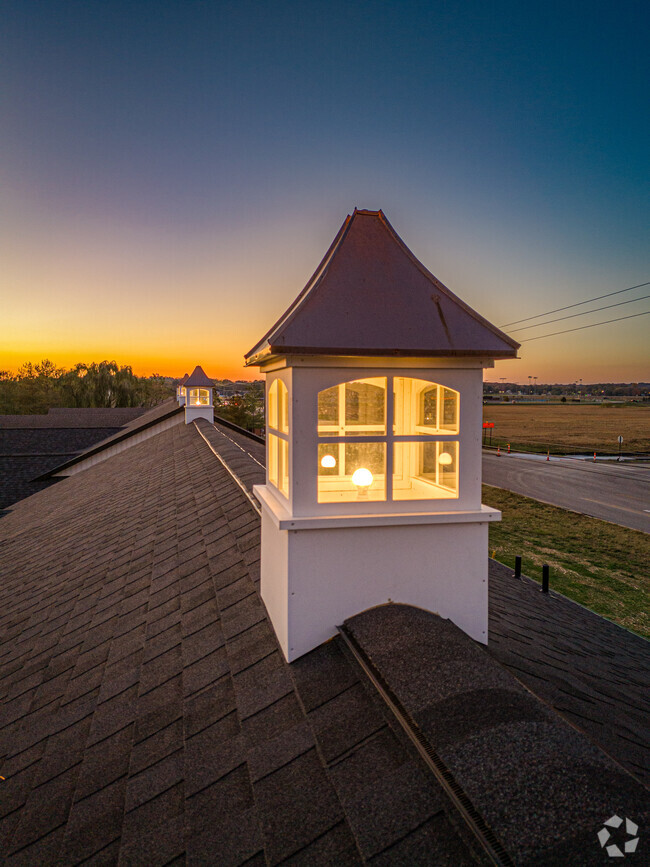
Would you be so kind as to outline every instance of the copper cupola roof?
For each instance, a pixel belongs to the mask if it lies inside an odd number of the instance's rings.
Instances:
[[[325,256],[307,285],[273,327],[246,356],[246,364],[253,365],[274,354],[306,354],[372,356],[459,356],[501,358],[516,357],[519,344],[474,311],[431,274],[400,239],[382,211],[356,210],[346,219]]]
[[[194,370],[184,382],[183,385],[186,387],[214,387],[214,382],[206,375],[201,366],[197,365]]]

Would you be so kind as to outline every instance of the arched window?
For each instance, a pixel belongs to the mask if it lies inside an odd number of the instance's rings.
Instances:
[[[330,502],[446,499],[458,497],[459,395],[457,391],[433,382],[407,377],[373,377],[340,384],[321,391],[318,396],[318,502]]]
[[[280,379],[275,379],[271,385],[268,392],[267,415],[268,445],[268,480],[288,498],[289,492],[289,449],[288,445],[289,423],[288,391],[284,382]]]
[[[210,390],[206,388],[190,388],[189,393],[189,402],[190,406],[210,406]]]

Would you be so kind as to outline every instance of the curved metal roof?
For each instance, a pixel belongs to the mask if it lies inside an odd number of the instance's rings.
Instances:
[[[411,252],[394,230],[382,211],[356,210],[346,219],[327,253],[305,288],[274,326],[246,356],[247,364],[256,364],[269,355],[294,353],[336,355],[448,356],[516,357],[519,344],[482,317],[444,286]]]
[[[214,387],[214,382],[206,375],[201,366],[197,365],[191,375],[183,382],[184,387]]]

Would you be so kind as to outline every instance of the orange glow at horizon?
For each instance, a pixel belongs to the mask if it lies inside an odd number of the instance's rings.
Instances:
[[[47,357],[59,367],[109,360],[132,367],[138,375],[160,374],[178,379],[199,363],[212,379],[253,380],[262,378],[258,367],[244,368],[244,356],[295,299],[332,240],[337,227],[335,220],[312,217],[299,220],[293,214],[236,227],[209,227],[181,240],[163,227],[145,230],[115,222],[95,222],[68,215],[55,225],[11,226],[16,234],[4,260],[0,287],[3,299],[0,368],[15,372],[26,362],[38,363]],[[471,258],[464,254],[468,242],[458,238],[454,244],[434,244],[430,234],[417,235],[418,223],[403,228],[403,236],[421,261],[467,304],[496,325],[563,304],[565,286],[574,285],[575,298],[585,298],[616,284],[614,278],[600,284],[586,266],[578,281],[566,263],[554,263],[555,271],[541,270],[533,277],[528,273],[529,299],[513,292],[511,287],[522,282],[525,262],[510,256],[507,276],[497,252],[474,244]],[[486,380],[528,383],[528,375],[537,376],[537,382],[634,382],[650,380],[646,320],[641,318],[543,340],[522,342],[537,331],[510,332],[522,341],[519,360],[498,362],[484,373]],[[25,239],[32,233],[35,242],[27,249]]]

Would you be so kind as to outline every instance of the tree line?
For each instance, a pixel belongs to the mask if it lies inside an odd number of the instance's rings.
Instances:
[[[130,365],[119,366],[114,360],[88,363],[79,363],[69,370],[57,367],[50,359],[44,359],[39,363],[25,362],[15,375],[10,371],[0,369],[0,414],[45,414],[52,407],[122,407],[152,406],[175,394],[171,384],[158,373],[146,378],[135,375]]]

